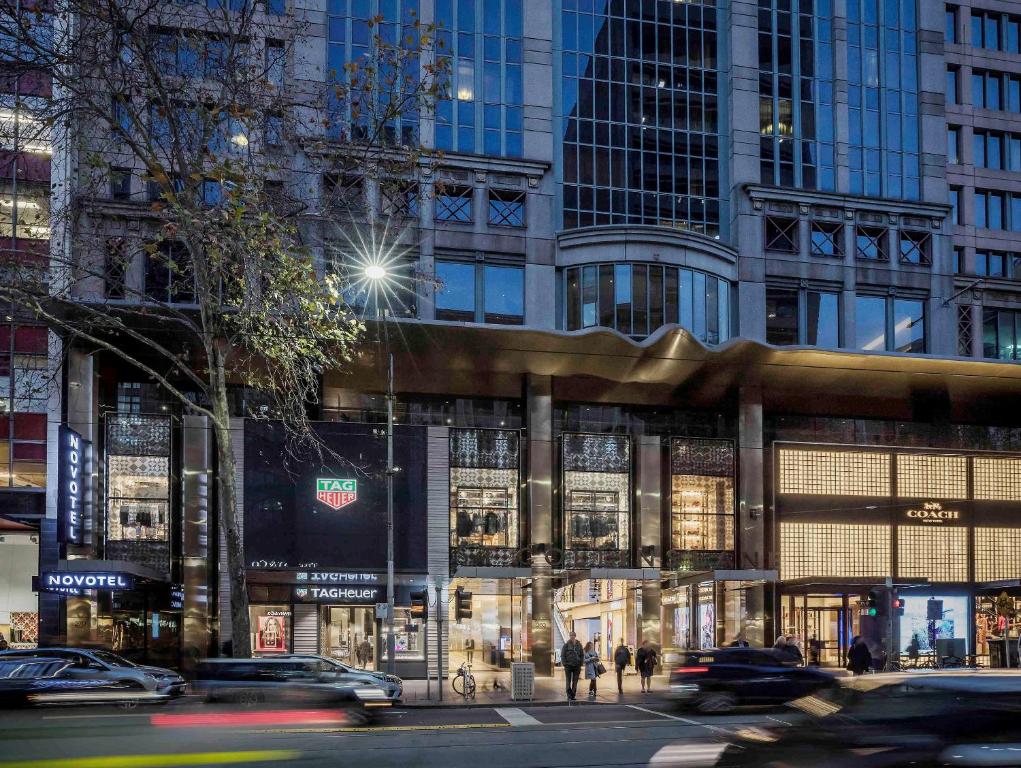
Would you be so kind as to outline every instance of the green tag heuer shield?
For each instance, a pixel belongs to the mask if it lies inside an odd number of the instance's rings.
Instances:
[[[357,500],[357,481],[353,479],[317,478],[316,482],[317,486],[316,499],[334,510],[338,510],[352,503]]]

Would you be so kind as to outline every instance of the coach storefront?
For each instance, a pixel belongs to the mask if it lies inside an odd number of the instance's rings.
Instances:
[[[865,446],[810,445],[774,443],[776,541],[781,583],[781,621],[785,631],[801,636],[806,648],[818,647],[822,664],[840,664],[851,638],[860,633],[876,652],[891,648],[894,654],[906,654],[911,644],[923,655],[990,654],[990,643],[1008,629],[997,618],[994,596],[1018,594],[1021,568],[1021,456]]]
[[[245,427],[244,541],[248,573],[253,654],[266,655],[293,652],[324,654],[353,665],[375,670],[386,664],[385,626],[376,607],[387,602],[386,459],[385,429],[381,425],[325,422],[314,425],[325,448],[301,453],[287,445],[283,429],[276,423],[248,420]],[[399,470],[394,479],[395,537],[395,621],[397,674],[407,678],[424,677],[424,629],[410,618],[411,593],[424,587],[427,569],[426,481],[426,428],[401,425],[395,428],[394,461]]]

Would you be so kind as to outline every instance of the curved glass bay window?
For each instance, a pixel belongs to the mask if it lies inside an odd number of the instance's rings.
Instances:
[[[630,546],[630,441],[624,436],[565,433],[563,437],[563,496],[565,549],[571,552],[611,551],[618,553],[617,560],[623,564]]]
[[[735,546],[734,489],[734,449],[732,441],[703,439],[679,438],[671,440],[671,549],[685,551],[701,551],[732,552]]]
[[[566,311],[566,329],[570,331],[597,326],[613,328],[628,336],[640,338],[648,335],[664,324],[680,324],[702,342],[709,344],[722,343],[730,337],[730,283],[707,273],[664,265],[635,263],[631,264],[601,264],[565,269]]]
[[[451,547],[517,548],[519,540],[519,433],[507,430],[451,429],[450,434],[450,501]]]

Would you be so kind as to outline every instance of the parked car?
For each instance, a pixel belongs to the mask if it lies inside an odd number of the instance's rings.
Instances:
[[[133,684],[122,681],[112,681],[98,674],[87,676],[79,674],[71,660],[66,658],[9,656],[0,660],[0,707],[55,704],[112,703],[129,707],[156,694],[142,690]]]
[[[287,654],[273,658],[295,659],[320,664],[320,671],[324,674],[333,674],[337,676],[338,681],[365,681],[379,686],[386,692],[387,698],[394,702],[399,702],[403,692],[403,680],[397,676],[371,670],[362,669],[349,665],[330,657],[311,654]]]
[[[350,709],[360,719],[364,720],[377,709],[393,705],[385,690],[374,682],[340,678],[334,671],[323,672],[321,660],[314,658],[274,658],[245,659],[208,659],[199,663],[193,684],[196,691],[205,695],[207,701],[227,700],[247,705],[262,704],[336,705]]]
[[[788,727],[738,729],[732,742],[714,759],[701,764],[718,768],[749,768],[767,765],[782,765],[788,768],[853,765],[857,768],[905,768],[913,766],[1021,766],[1021,739],[1017,725],[1021,707],[1021,673],[996,670],[968,671],[953,670],[874,675],[842,679],[836,686],[791,703],[796,713],[784,717]]]
[[[165,700],[180,696],[184,693],[186,685],[180,674],[172,670],[153,666],[137,665],[109,651],[97,649],[63,648],[39,648],[31,650],[15,650],[0,652],[0,661],[21,658],[37,658],[62,659],[70,662],[70,667],[65,671],[68,678],[84,680],[99,680],[153,693],[155,697]]]
[[[815,667],[800,667],[783,653],[770,649],[735,647],[684,652],[682,662],[671,671],[669,690],[669,696],[678,703],[705,713],[727,712],[740,705],[779,705],[833,685],[836,678],[833,674]]]

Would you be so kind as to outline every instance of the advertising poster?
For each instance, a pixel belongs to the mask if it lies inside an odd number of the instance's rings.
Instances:
[[[271,653],[276,652],[283,653],[287,651],[286,642],[286,628],[282,617],[274,615],[258,616],[258,625],[255,650],[264,653]]]

